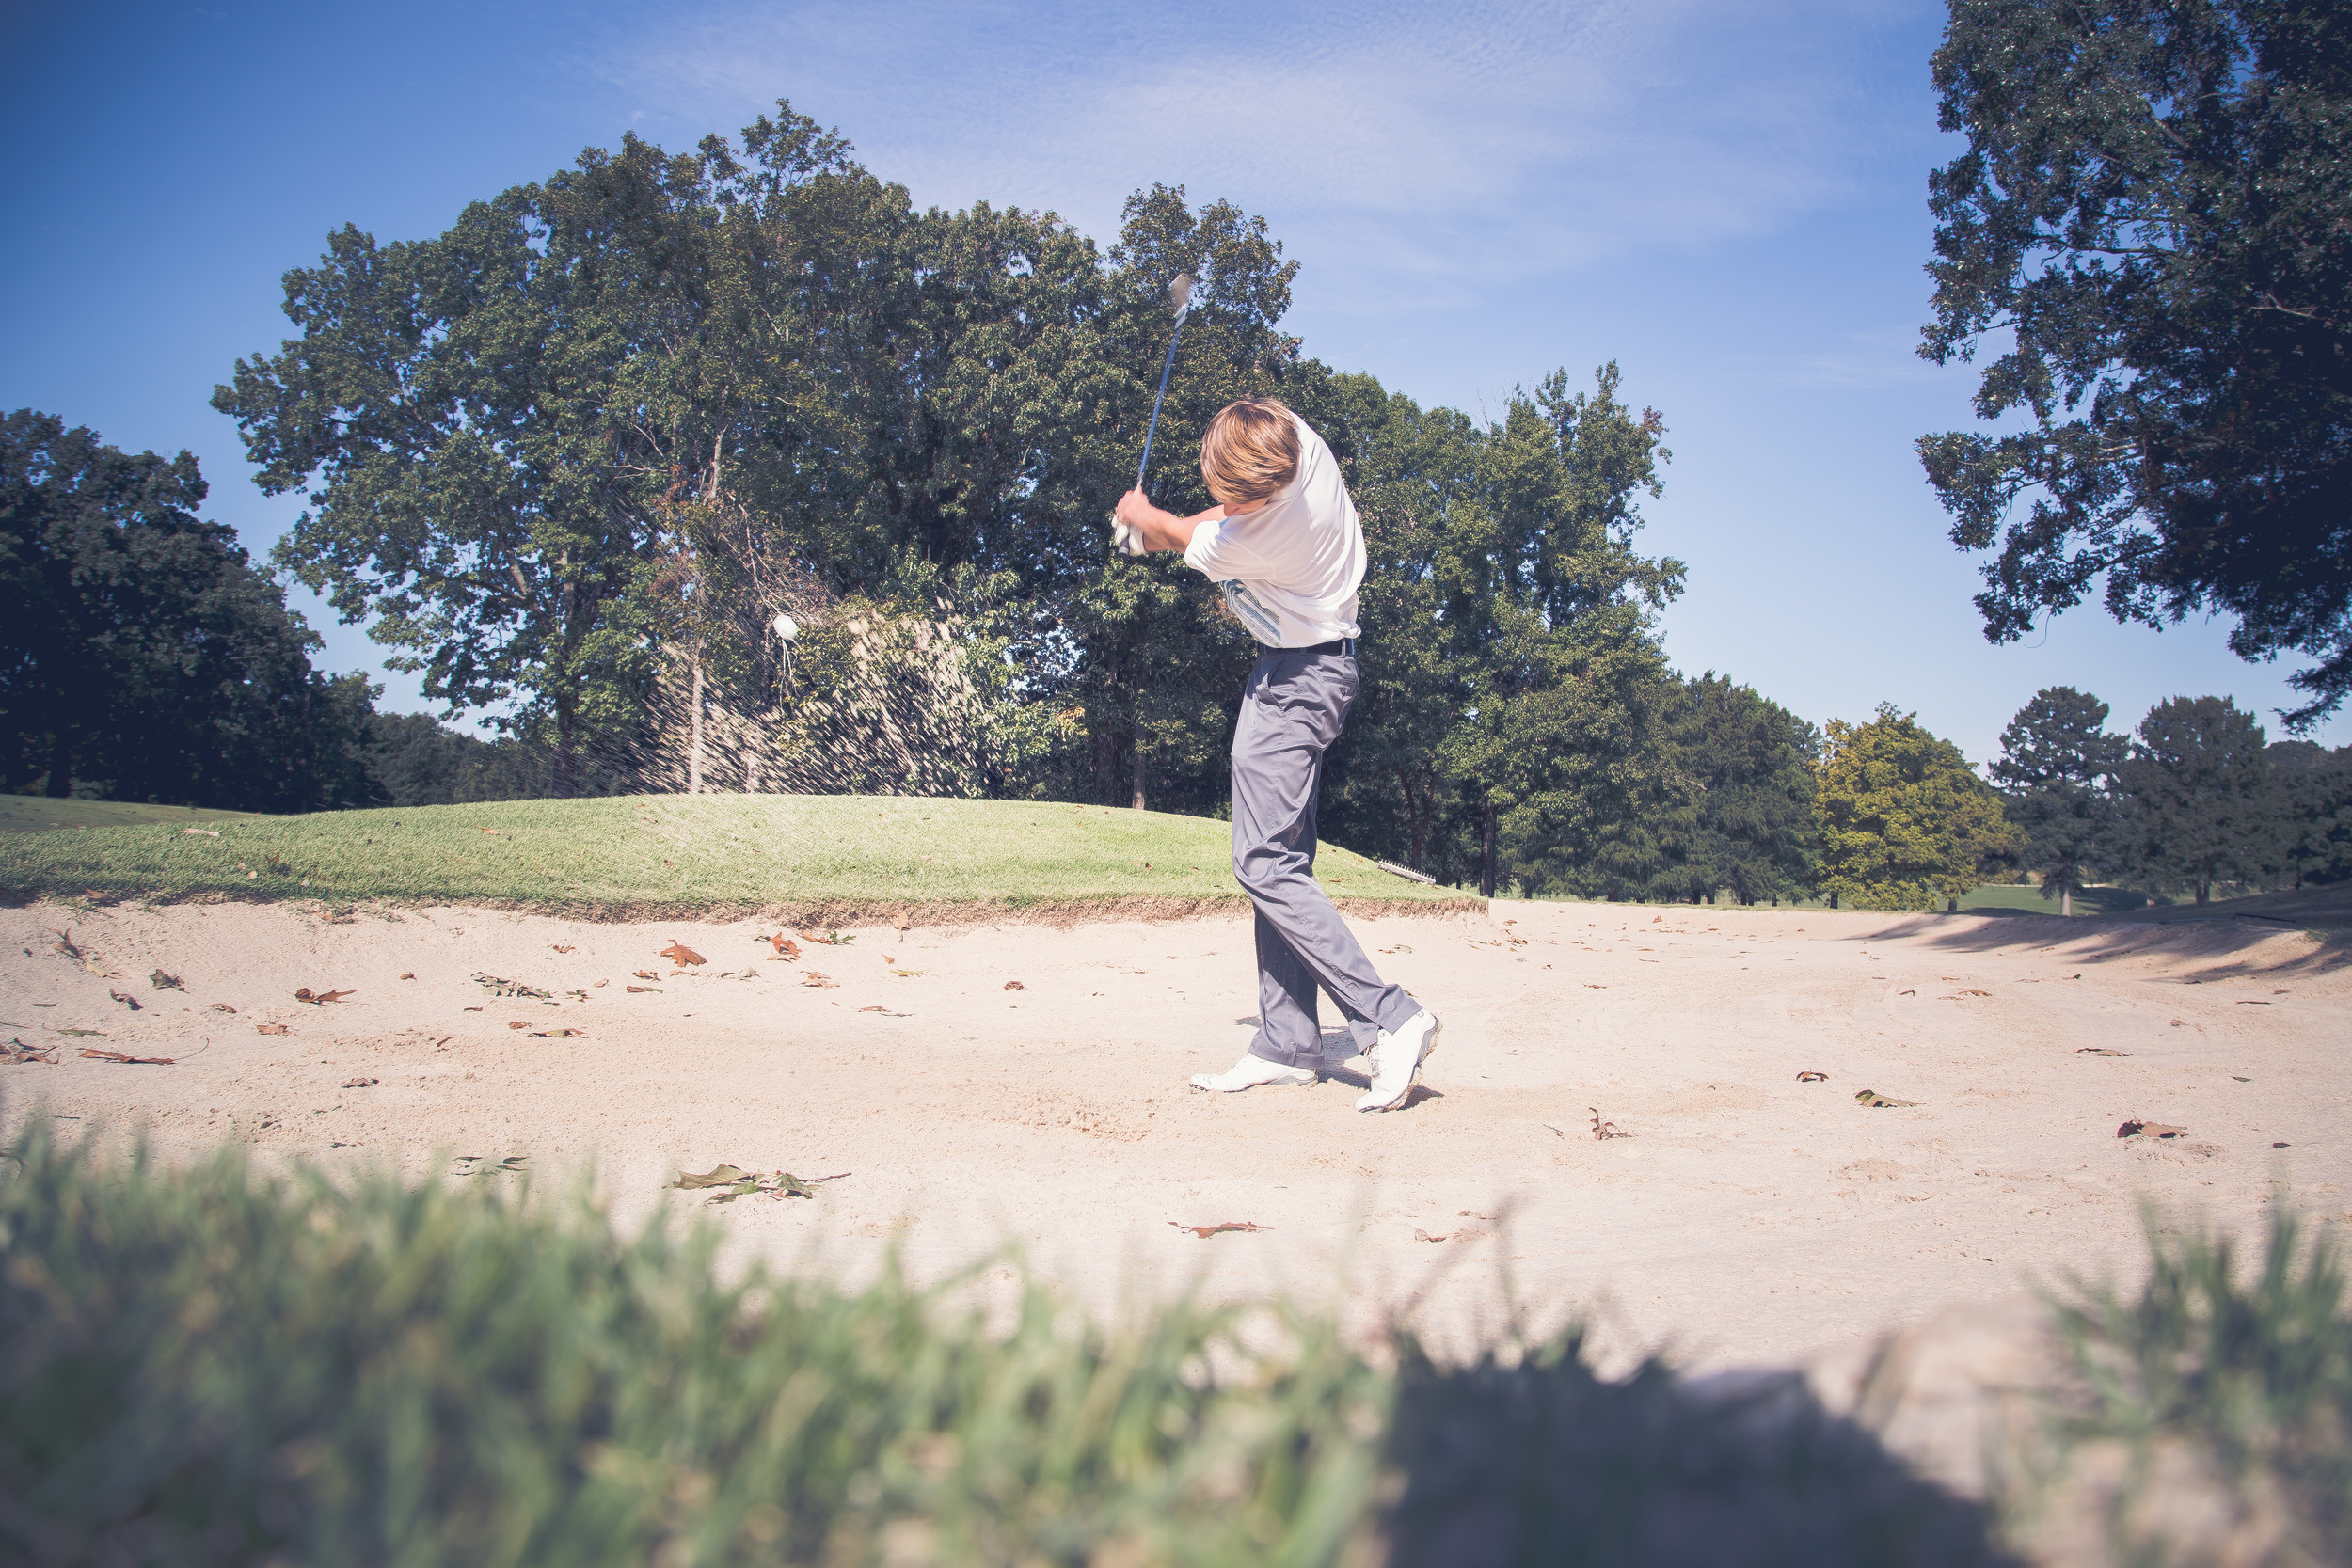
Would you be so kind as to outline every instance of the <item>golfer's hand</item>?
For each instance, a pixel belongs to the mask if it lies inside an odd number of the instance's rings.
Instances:
[[[1138,528],[1159,513],[1140,488],[1135,488],[1122,496],[1116,506],[1115,515],[1119,520],[1131,528]]]

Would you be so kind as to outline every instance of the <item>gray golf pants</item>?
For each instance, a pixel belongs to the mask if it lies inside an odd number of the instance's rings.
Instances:
[[[1422,1009],[1401,987],[1384,982],[1311,874],[1316,851],[1317,800],[1325,753],[1340,736],[1359,678],[1352,652],[1270,648],[1262,652],[1247,679],[1232,750],[1232,852],[1235,876],[1254,904],[1261,1024],[1249,1054],[1290,1066],[1319,1069],[1325,1059],[1318,1014],[1317,989],[1329,992],[1347,1021],[1357,1051],[1371,1048],[1379,1030],[1394,1031]]]

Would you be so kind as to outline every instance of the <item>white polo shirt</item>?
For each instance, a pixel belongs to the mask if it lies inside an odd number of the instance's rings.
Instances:
[[[1299,470],[1293,481],[1252,513],[1198,525],[1184,552],[1185,562],[1219,583],[1236,618],[1268,647],[1304,647],[1358,635],[1358,590],[1367,569],[1367,555],[1357,514],[1328,445],[1295,414],[1300,444]]]

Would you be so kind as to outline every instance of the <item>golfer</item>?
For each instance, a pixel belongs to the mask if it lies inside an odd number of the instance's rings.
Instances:
[[[1317,987],[1335,998],[1372,1069],[1372,1088],[1356,1101],[1361,1112],[1402,1107],[1438,1033],[1438,1021],[1401,988],[1383,981],[1313,877],[1318,791],[1324,755],[1339,736],[1359,684],[1356,611],[1367,558],[1359,519],[1334,458],[1324,440],[1287,406],[1268,398],[1248,398],[1221,409],[1204,434],[1200,463],[1207,489],[1220,504],[1188,519],[1159,510],[1136,488],[1118,503],[1118,520],[1146,550],[1183,551],[1186,563],[1219,583],[1233,612],[1263,646],[1245,684],[1231,752],[1233,871],[1254,904],[1261,1024],[1246,1056],[1227,1072],[1194,1076],[1194,1087],[1219,1092],[1316,1083],[1323,1061]]]

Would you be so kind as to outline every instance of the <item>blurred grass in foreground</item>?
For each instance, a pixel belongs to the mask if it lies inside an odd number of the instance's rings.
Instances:
[[[19,895],[469,902],[580,914],[674,917],[789,907],[850,916],[913,906],[1074,907],[1157,900],[1246,903],[1230,872],[1230,826],[1215,819],[1057,803],[912,797],[634,796],[383,809],[0,835],[0,887]],[[1332,896],[1432,907],[1472,907],[1456,890],[1428,888],[1382,872],[1371,861],[1327,844],[1317,872]]]
[[[178,1171],[56,1144],[39,1115],[0,1157],[0,1557],[26,1564],[711,1564],[1301,1565],[1470,1568],[1520,1563],[1729,1568],[2002,1564],[2004,1520],[1915,1476],[1865,1429],[1823,1412],[1793,1374],[1688,1386],[1654,1364],[1617,1383],[1595,1375],[1574,1329],[1447,1367],[1401,1334],[1354,1346],[1327,1320],[1274,1305],[1213,1308],[1179,1300],[1116,1328],[1095,1327],[1032,1282],[992,1322],[960,1286],[917,1290],[891,1270],[864,1290],[715,1265],[713,1229],[617,1235],[581,1192],[553,1200],[486,1182],[260,1172],[236,1146]],[[2171,1447],[2264,1509],[2281,1551],[2218,1561],[2342,1562],[2348,1325],[2333,1254],[2301,1247],[2282,1225],[2258,1280],[2239,1282],[2221,1243],[2160,1243],[2155,1277],[2140,1298],[2096,1297],[2063,1319],[2090,1388],[2051,1406],[2049,1486],[2016,1507],[2065,1499],[2071,1460]],[[2100,1549],[2066,1561],[2137,1561],[2146,1516],[2110,1506],[2091,1519]]]

